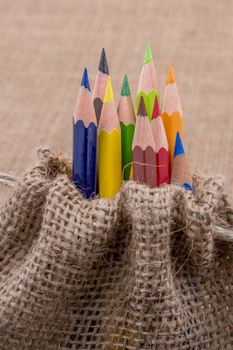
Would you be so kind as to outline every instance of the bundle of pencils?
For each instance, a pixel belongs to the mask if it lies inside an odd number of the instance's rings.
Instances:
[[[181,186],[188,190],[192,190],[192,178],[184,151],[183,116],[180,99],[174,73],[173,67],[169,67],[167,80],[163,97],[162,114],[160,110],[160,97],[158,87],[158,81],[150,45],[147,43],[143,66],[139,81],[136,99],[137,115],[136,119],[127,75],[124,76],[118,108],[116,109],[106,56],[104,48],[100,56],[99,66],[92,95],[91,95],[87,69],[84,70],[79,93],[73,115],[73,181],[75,185],[85,198],[90,199],[98,195],[103,198],[112,198],[120,189],[123,181],[133,180],[151,187],[158,187],[171,184]]]

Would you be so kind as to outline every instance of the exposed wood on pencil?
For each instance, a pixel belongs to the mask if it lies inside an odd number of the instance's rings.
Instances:
[[[104,48],[103,47],[99,63],[99,68],[95,81],[93,92],[93,102],[95,110],[98,125],[99,121],[102,109],[104,97],[108,79],[109,73],[108,65]]]
[[[190,172],[189,167],[185,154],[181,138],[179,132],[177,132],[174,153],[174,157],[172,165],[171,178],[171,183],[174,184],[181,186],[189,190],[192,190],[192,177]]]

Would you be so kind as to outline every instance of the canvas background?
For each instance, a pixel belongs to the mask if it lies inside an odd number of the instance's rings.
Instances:
[[[135,94],[143,59],[145,45],[148,40],[151,42],[162,94],[169,63],[174,65],[185,118],[185,145],[192,170],[203,174],[214,174],[221,173],[226,176],[229,193],[233,199],[233,163],[232,159],[233,137],[233,2],[228,0],[153,0],[149,1],[135,0],[84,0],[15,0],[11,2],[0,0],[0,171],[21,174],[31,163],[38,145],[48,145],[71,156],[72,142],[72,111],[84,66],[88,67],[92,88],[96,73],[101,49],[105,46],[117,102],[124,73],[128,74],[133,96]],[[5,201],[10,191],[0,186],[0,203]]]

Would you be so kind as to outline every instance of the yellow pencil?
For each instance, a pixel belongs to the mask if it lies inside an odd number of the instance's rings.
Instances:
[[[177,132],[179,132],[182,141],[183,143],[183,115],[177,85],[175,79],[173,67],[170,65],[169,69],[166,87],[165,87],[163,104],[162,113],[162,117],[169,147],[170,165],[172,162],[174,157],[174,153],[176,137]]]
[[[98,129],[98,164],[99,186],[99,193],[100,197],[111,198],[120,190],[122,182],[121,150],[121,131],[118,117],[116,107],[114,101],[112,86],[111,82],[111,78],[109,76],[107,83],[106,91],[103,102],[103,106],[100,118]]]

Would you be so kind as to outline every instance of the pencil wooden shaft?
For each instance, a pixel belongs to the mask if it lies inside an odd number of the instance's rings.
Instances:
[[[84,195],[85,192],[86,179],[85,181],[86,174],[85,164],[86,158],[86,137],[85,128],[82,121],[79,121],[73,124],[73,166],[72,170],[73,174],[73,181],[75,185]]]
[[[156,164],[156,156],[155,152],[151,147],[147,147],[145,151],[144,152],[144,161],[146,165],[145,164],[146,178],[146,184],[150,187],[156,187],[157,185],[157,176],[156,171],[157,173]]]
[[[120,190],[122,181],[121,155],[121,136],[119,131],[115,129],[110,133],[106,132],[108,131],[103,130],[99,133],[98,140],[98,149],[99,159],[98,163],[99,177],[99,193],[100,197],[111,198]]]
[[[122,164],[123,176],[124,180],[129,180],[132,158],[132,145],[134,133],[135,126],[132,124],[126,125],[122,122],[120,122],[121,130],[121,134],[122,154]]]
[[[74,129],[73,166],[73,181],[76,187],[81,191],[85,198],[89,198],[95,194],[96,186],[96,150],[97,130],[96,126],[93,122],[86,128],[82,120],[78,120],[74,125]]]
[[[158,186],[169,183],[170,175],[169,158],[169,154],[167,150],[163,148],[162,148],[156,153],[157,171],[157,184]]]
[[[134,181],[136,181],[140,183],[146,183],[146,178],[144,160],[144,151],[139,146],[135,146],[133,150],[133,177]]]
[[[89,198],[95,195],[96,193],[96,189],[97,175],[96,177],[97,169],[97,129],[96,125],[92,124],[90,124],[86,131],[87,154],[86,171],[86,197]]]
[[[98,157],[99,191],[100,197],[112,198],[121,188],[122,178],[121,148],[121,132],[118,115],[116,109],[114,101],[112,86],[111,82],[111,78],[109,76],[107,83],[107,85],[103,102],[104,102],[98,128]]]

